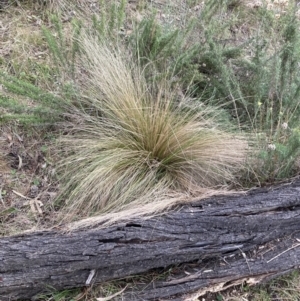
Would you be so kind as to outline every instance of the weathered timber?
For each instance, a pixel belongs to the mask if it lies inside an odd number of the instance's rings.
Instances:
[[[178,210],[153,219],[128,221],[103,229],[78,230],[73,232],[46,231],[0,238],[0,300],[13,300],[31,298],[38,293],[43,292],[50,288],[61,289],[84,286],[92,269],[96,271],[91,283],[96,283],[146,272],[154,268],[160,268],[182,263],[198,262],[193,280],[176,280],[180,283],[168,282],[157,284],[156,288],[144,292],[148,297],[138,297],[136,293],[127,293],[125,300],[154,300],[198,291],[206,287],[220,285],[224,287],[232,282],[242,281],[246,278],[263,279],[297,268],[300,264],[300,249],[297,245],[297,240],[300,236],[300,182],[271,189],[259,190],[240,195],[217,197],[213,197],[203,201],[183,206]],[[271,260],[275,256],[286,250],[286,252]],[[269,251],[264,254],[262,250]]]
[[[244,284],[253,285],[264,282],[292,271],[300,268],[300,244],[297,238],[291,236],[279,241],[275,241],[259,247],[247,252],[242,251],[194,263],[186,264],[180,266],[180,273],[172,273],[168,278],[163,281],[154,281],[141,285],[134,285],[133,289],[129,289],[114,300],[148,301],[152,300],[193,301],[197,300],[208,292],[218,292],[240,284]]]

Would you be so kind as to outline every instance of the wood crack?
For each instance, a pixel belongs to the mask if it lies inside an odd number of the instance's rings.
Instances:
[[[264,280],[287,272],[299,267],[300,249],[299,241],[300,233],[300,180],[298,190],[292,185],[286,185],[267,192],[218,197],[213,197],[201,202],[201,210],[197,210],[191,205],[184,205],[179,211],[172,211],[164,215],[145,220],[139,219],[106,228],[79,229],[71,232],[67,229],[43,231],[0,238],[0,300],[5,301],[31,298],[37,294],[47,291],[47,287],[58,289],[84,286],[92,269],[97,271],[91,282],[91,286],[98,282],[127,277],[153,270],[178,266],[183,270],[182,274],[172,274],[170,279],[143,285],[136,290],[128,288],[121,297],[125,300],[159,300],[172,298],[175,300],[188,293],[200,294],[208,290],[221,289],[242,281],[253,282],[257,279]],[[189,279],[186,273],[192,276]]]

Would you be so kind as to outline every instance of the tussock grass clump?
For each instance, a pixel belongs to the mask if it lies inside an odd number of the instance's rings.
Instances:
[[[85,53],[83,59],[88,77],[85,86],[86,93],[81,107],[73,107],[69,115],[75,123],[72,132],[61,140],[65,157],[63,161],[65,185],[63,196],[67,198],[66,206],[74,215],[83,214],[115,212],[149,204],[154,204],[146,210],[161,210],[174,199],[190,196],[203,190],[221,185],[233,179],[233,174],[243,163],[246,146],[244,140],[218,128],[215,120],[217,112],[203,105],[189,106],[186,98],[178,101],[166,83],[162,82],[158,85],[147,85],[140,70],[118,50],[112,50],[104,44],[98,43],[88,36],[82,39],[82,46]]]

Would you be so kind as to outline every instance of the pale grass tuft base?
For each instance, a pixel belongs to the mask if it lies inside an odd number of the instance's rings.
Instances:
[[[71,108],[68,116],[73,121],[71,133],[61,139],[62,156],[61,169],[64,174],[64,183],[61,197],[66,200],[63,215],[64,220],[72,220],[93,215],[106,214],[105,218],[114,221],[121,218],[156,214],[186,200],[203,195],[209,190],[226,185],[229,181],[234,181],[234,173],[242,167],[245,159],[247,144],[243,138],[219,127],[215,120],[219,112],[201,103],[196,106],[189,103],[188,99],[178,99],[166,82],[162,81],[158,84],[147,84],[140,69],[128,58],[128,54],[112,48],[86,35],[81,42],[85,53],[79,70],[87,77],[82,79],[84,91],[80,104]]]

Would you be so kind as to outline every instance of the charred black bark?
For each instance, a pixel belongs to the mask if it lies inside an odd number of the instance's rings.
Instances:
[[[146,272],[154,268],[161,268],[176,264],[198,262],[189,278],[179,276],[175,279],[159,283],[152,289],[144,289],[142,293],[126,292],[128,300],[156,300],[160,298],[178,297],[183,294],[200,292],[207,287],[225,288],[233,283],[245,281],[258,281],[281,274],[296,268],[300,265],[300,241],[297,246],[300,236],[300,182],[293,184],[231,196],[216,197],[184,206],[175,212],[147,220],[137,220],[119,224],[103,229],[91,229],[66,233],[58,231],[47,231],[2,238],[0,240],[0,300],[13,300],[31,298],[38,293],[46,291],[50,287],[60,289],[84,286],[92,270],[96,271],[91,283],[101,282]]]

